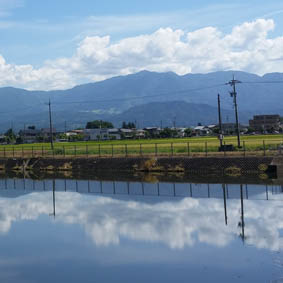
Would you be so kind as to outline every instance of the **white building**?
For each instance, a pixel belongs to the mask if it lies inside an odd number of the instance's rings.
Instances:
[[[84,134],[84,138],[86,141],[95,140],[109,140],[114,139],[118,140],[121,139],[121,136],[118,129],[99,128],[97,129],[84,129],[83,134]]]

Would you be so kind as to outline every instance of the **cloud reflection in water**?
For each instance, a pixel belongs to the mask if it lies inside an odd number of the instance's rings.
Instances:
[[[219,199],[199,199],[187,198],[170,200],[158,202],[158,198],[151,202],[145,202],[141,200],[117,199],[109,197],[84,195],[76,193],[56,192],[56,221],[68,224],[80,224],[96,246],[118,245],[122,238],[138,241],[161,243],[173,249],[182,249],[187,246],[192,246],[198,242],[220,247],[228,245],[234,238],[239,236],[240,232],[238,225],[241,219],[241,207],[240,200],[231,199],[227,200],[228,226],[225,226],[223,200]],[[281,216],[283,212],[283,202],[279,201],[249,200],[244,200],[244,211],[246,243],[255,247],[273,250],[280,250],[283,246],[280,231],[283,227],[283,221]],[[40,215],[50,215],[52,211],[52,193],[34,193],[12,199],[0,198],[0,234],[7,234],[15,223],[25,220],[37,220]]]

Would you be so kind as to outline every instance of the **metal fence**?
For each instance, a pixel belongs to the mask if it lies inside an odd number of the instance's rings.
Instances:
[[[224,143],[223,151],[219,151],[219,147],[218,143],[214,141],[196,142],[156,143],[124,143],[118,144],[100,143],[92,144],[88,143],[64,145],[56,144],[53,149],[50,146],[26,145],[21,146],[15,145],[0,146],[0,158],[29,158],[44,157],[48,158],[77,157],[103,157],[158,156],[221,156],[273,156],[283,154],[283,144],[277,140],[271,140],[265,141],[264,139],[261,143],[253,141],[243,141],[241,147],[237,149],[236,144],[230,143],[234,147],[232,151],[227,151],[228,145]]]

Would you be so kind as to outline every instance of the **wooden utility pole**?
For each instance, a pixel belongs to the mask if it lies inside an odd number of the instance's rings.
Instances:
[[[53,140],[53,134],[52,123],[52,119],[51,106],[51,102],[49,98],[49,104],[48,102],[49,108],[49,118],[50,134],[50,141],[52,151],[54,149]]]
[[[229,84],[233,89],[231,93],[230,91],[230,94],[233,99],[234,106],[235,110],[236,126],[237,139],[238,143],[238,148],[242,147],[241,146],[240,141],[240,131],[239,127],[238,112],[237,99],[236,84],[241,83],[241,81],[235,80],[234,75],[233,78],[230,82],[226,83]]]
[[[220,145],[221,149],[223,145],[223,137],[222,124],[221,111],[220,96],[218,93],[218,111],[219,127],[219,137]]]

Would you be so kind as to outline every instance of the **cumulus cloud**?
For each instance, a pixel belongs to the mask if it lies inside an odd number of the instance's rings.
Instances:
[[[70,87],[82,82],[103,80],[114,76],[130,74],[143,70],[162,72],[173,71],[180,75],[188,73],[205,73],[220,70],[239,70],[261,74],[272,72],[283,72],[282,62],[283,54],[283,36],[279,37],[269,38],[269,34],[275,27],[274,20],[259,19],[252,22],[247,22],[234,27],[230,34],[224,34],[215,27],[208,27],[187,33],[179,29],[161,28],[153,33],[123,39],[117,42],[111,42],[110,36],[98,36],[86,37],[81,41],[72,57],[46,61],[41,68],[36,69],[31,65],[19,65],[8,64],[1,55],[0,60],[0,86],[10,85],[32,89],[62,89]]]

